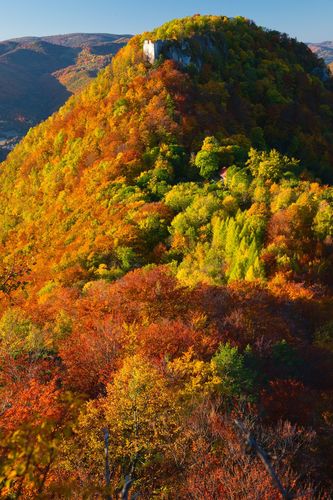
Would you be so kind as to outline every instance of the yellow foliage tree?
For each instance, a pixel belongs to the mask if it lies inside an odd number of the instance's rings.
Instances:
[[[125,478],[129,473],[141,487],[155,488],[159,469],[162,465],[162,458],[176,439],[179,432],[179,407],[163,375],[140,356],[133,356],[125,360],[122,368],[107,387],[107,395],[96,401],[89,401],[79,419],[73,443],[69,443],[68,454],[68,464],[73,469],[79,472],[80,478],[90,476],[90,482],[100,485],[103,480],[104,462],[104,455],[103,430],[108,428],[109,436],[109,449],[111,476],[111,490],[116,493],[121,488]],[[142,485],[142,470],[145,470],[145,481]],[[152,473],[146,474],[150,468]]]

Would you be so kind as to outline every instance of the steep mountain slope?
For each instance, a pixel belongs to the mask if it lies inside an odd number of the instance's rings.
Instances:
[[[40,126],[32,130],[2,166],[1,189],[3,240],[13,249],[29,247],[31,253],[40,253],[46,244],[44,276],[50,275],[49,260],[57,267],[81,267],[84,274],[94,272],[100,263],[107,264],[115,258],[116,245],[134,245],[138,259],[144,264],[151,255],[142,247],[141,218],[145,219],[147,195],[140,187],[146,175],[164,179],[166,186],[182,179],[195,179],[190,159],[200,148],[205,137],[215,135],[221,142],[234,142],[246,150],[251,144],[255,147],[275,147],[302,160],[300,171],[308,169],[315,177],[332,178],[333,148],[333,95],[330,82],[323,81],[318,77],[324,69],[307,47],[274,32],[266,32],[241,19],[230,21],[219,18],[195,18],[187,29],[194,61],[200,60],[200,70],[193,64],[184,69],[171,60],[162,60],[153,68],[145,64],[142,48],[144,37],[135,37],[113,62],[86,91],[70,99],[61,110]],[[152,39],[167,38],[178,48],[175,36],[183,36],[184,30],[181,24],[168,33],[168,26],[149,35]],[[171,215],[156,193],[156,225],[161,217],[165,222]],[[215,49],[208,51],[200,46],[201,31],[210,39]],[[123,188],[134,206],[144,204],[136,213],[121,198]],[[127,228],[116,229],[121,214],[129,216]],[[46,234],[55,231],[56,246],[50,248]],[[160,240],[151,227],[151,251]],[[110,213],[115,219],[115,234],[111,228]],[[43,226],[43,232],[37,231],[37,222]],[[132,186],[126,192],[125,185]]]
[[[73,34],[40,38],[34,37],[0,42],[0,151],[3,146],[3,156],[31,126],[46,118],[62,105],[71,94],[82,89],[97,75],[98,71],[110,63],[112,56],[129,40],[128,36],[88,34]]]
[[[277,32],[268,31],[243,18],[196,16],[170,22],[152,32],[134,37],[84,91],[71,97],[60,110],[30,132],[1,165],[0,180],[0,404],[0,494],[5,496],[88,497],[108,495],[115,499],[125,487],[142,498],[276,498],[279,494],[252,446],[250,455],[243,448],[249,431],[265,449],[289,495],[318,499],[332,488],[332,457],[333,191],[331,186],[333,163],[333,91],[326,67],[307,47]],[[110,484],[103,488],[105,461],[103,434],[110,447]],[[156,60],[148,63],[145,40],[150,40]],[[245,438],[235,427],[235,419],[245,429]]]

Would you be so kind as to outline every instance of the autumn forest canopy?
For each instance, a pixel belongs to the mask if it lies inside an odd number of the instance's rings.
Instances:
[[[153,32],[135,36],[85,90],[71,97],[57,113],[31,131],[0,166],[0,498],[110,498],[215,499],[282,498],[280,489],[259,453],[263,452],[289,498],[330,499],[333,486],[333,80],[324,63],[307,46],[278,32],[266,30],[243,18],[196,16],[167,23]],[[161,51],[153,65],[144,57],[143,44],[146,40],[163,41]],[[178,54],[186,51],[186,64],[169,54]],[[109,469],[105,470],[105,443],[109,452]]]

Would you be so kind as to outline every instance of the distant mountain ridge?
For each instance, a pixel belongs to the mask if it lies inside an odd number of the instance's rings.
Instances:
[[[73,33],[66,35],[58,35],[42,37],[26,37],[0,42],[0,160],[4,159],[8,152],[27,131],[31,127],[46,118],[60,107],[70,95],[84,88],[97,74],[100,70],[109,64],[112,58],[130,39],[131,35]]]
[[[60,45],[75,48],[82,47],[87,44],[91,45],[94,43],[98,44],[108,42],[116,42],[123,38],[128,39],[133,35],[127,34],[123,35],[119,35],[103,33],[69,33],[71,34],[55,35],[51,35],[39,37],[35,36],[16,38],[11,39],[6,42],[13,42],[20,43],[31,42],[40,40],[57,45]]]
[[[317,56],[325,60],[325,61],[329,66],[332,65],[333,61],[333,41],[323,41],[325,42],[315,43],[309,43],[308,45],[313,52],[317,54]]]

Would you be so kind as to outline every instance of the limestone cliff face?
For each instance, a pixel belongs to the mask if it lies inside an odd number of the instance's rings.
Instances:
[[[227,54],[227,47],[225,42],[222,46],[218,46],[216,42],[211,38],[207,36],[198,36],[200,35],[190,38],[185,38],[182,40],[159,40],[155,41],[145,40],[143,48],[144,56],[146,61],[152,64],[160,57],[173,60],[183,67],[193,66],[200,70],[203,64],[204,56],[206,60],[208,54],[214,57],[224,58]]]
[[[151,63],[149,64],[154,64],[154,63],[158,58],[161,53],[164,43],[162,40],[158,40],[154,42],[150,40],[145,40],[144,43],[143,48],[144,56],[147,62]]]

